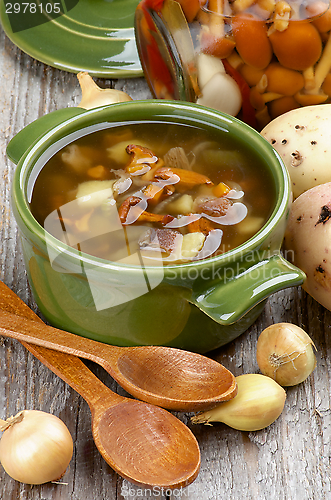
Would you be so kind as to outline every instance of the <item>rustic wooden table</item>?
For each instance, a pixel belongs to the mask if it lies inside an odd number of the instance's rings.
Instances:
[[[200,444],[202,461],[200,474],[194,483],[184,489],[171,491],[143,489],[132,485],[115,474],[100,456],[93,442],[90,425],[91,420],[88,406],[80,396],[30,354],[19,342],[1,338],[0,351],[0,418],[5,419],[23,409],[38,409],[56,414],[67,424],[74,440],[74,453],[69,469],[59,484],[31,486],[15,482],[0,468],[0,499],[7,500],[100,500],[159,498],[164,499],[216,500],[225,498],[264,500],[299,499],[319,500],[331,498],[330,432],[331,428],[330,393],[331,363],[331,313],[317,304],[299,288],[291,288],[273,295],[269,300],[261,316],[245,334],[215,354],[216,358],[236,375],[258,372],[255,354],[257,337],[263,328],[275,322],[286,321],[302,326],[312,337],[317,347],[317,367],[308,380],[296,387],[287,389],[287,398],[284,411],[278,420],[267,429],[257,432],[238,432],[220,423],[210,427],[189,424],[188,415],[178,414],[179,418],[190,425]],[[0,28],[0,202],[1,214],[0,237],[1,244],[0,265],[0,278],[34,310],[38,312],[28,285],[16,225],[10,208],[10,188],[15,166],[6,158],[6,146],[11,138],[26,125],[45,113],[79,103],[80,89],[75,75],[43,65],[22,52],[8,39]],[[125,90],[134,99],[151,98],[146,82],[143,78],[97,82],[103,86]],[[113,390],[124,393],[101,369],[90,363],[91,369]]]

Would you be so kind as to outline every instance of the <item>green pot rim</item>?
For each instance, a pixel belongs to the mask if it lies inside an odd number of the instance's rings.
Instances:
[[[14,175],[12,187],[12,202],[16,207],[18,215],[29,231],[43,242],[47,233],[47,246],[51,245],[57,252],[61,251],[66,253],[66,257],[96,266],[127,269],[131,272],[141,269],[136,266],[109,261],[80,252],[62,243],[45,230],[36,220],[31,213],[27,199],[26,182],[33,167],[40,155],[59,140],[74,132],[85,129],[91,125],[99,123],[120,124],[129,122],[150,121],[169,121],[194,125],[236,133],[242,142],[247,143],[267,164],[275,166],[271,170],[278,190],[275,207],[267,222],[254,236],[241,245],[220,255],[199,261],[162,266],[163,272],[183,268],[211,266],[216,263],[221,264],[245,254],[261,245],[272,231],[283,216],[291,199],[291,191],[289,175],[281,158],[274,148],[254,129],[236,118],[200,105],[179,101],[169,101],[152,99],[123,102],[95,108],[61,122],[32,144],[19,161]],[[149,266],[149,270],[159,270],[160,266]]]

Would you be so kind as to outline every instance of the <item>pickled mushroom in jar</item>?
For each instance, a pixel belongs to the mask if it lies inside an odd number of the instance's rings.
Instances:
[[[206,0],[200,3],[200,9],[194,1],[189,9],[189,2],[180,0],[181,12],[186,18],[195,52],[195,64],[192,73],[197,74],[198,89],[194,100],[199,104],[210,107],[240,118],[259,130],[278,115],[301,106],[331,102],[331,11],[328,0],[302,1],[268,0]],[[164,0],[163,6],[170,1]]]
[[[224,36],[233,38],[235,42],[233,53],[226,57],[227,63],[235,62],[235,68],[243,77],[250,88],[249,102],[255,110],[257,121],[257,128],[260,128],[278,115],[301,106],[330,102],[331,96],[324,91],[331,91],[327,85],[323,85],[331,69],[331,51],[328,32],[331,28],[331,15],[328,2],[292,2],[268,0],[253,1],[249,0],[235,0],[230,4],[226,3],[231,12],[223,18],[225,26]],[[202,7],[205,14],[201,27],[202,32],[207,29],[212,17],[213,2],[207,0]],[[238,114],[243,120],[248,121],[242,109]],[[200,50],[199,58],[204,50],[201,43]]]

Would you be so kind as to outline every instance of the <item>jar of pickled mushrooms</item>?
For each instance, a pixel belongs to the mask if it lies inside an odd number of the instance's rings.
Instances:
[[[135,27],[138,50],[144,72],[152,93],[157,99],[186,100],[213,108],[238,118],[259,130],[276,117],[298,107],[331,102],[331,10],[327,0],[142,0],[138,5],[135,16]]]

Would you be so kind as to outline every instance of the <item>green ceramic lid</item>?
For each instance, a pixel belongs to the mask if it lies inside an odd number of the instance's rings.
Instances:
[[[134,21],[134,15],[138,0],[68,0],[56,2],[56,0],[35,1],[37,2],[0,2],[0,20],[5,32],[12,42],[27,54],[40,61],[56,68],[71,72],[88,71],[92,76],[108,78],[122,78],[137,77],[143,75],[137,51],[133,25]]]

